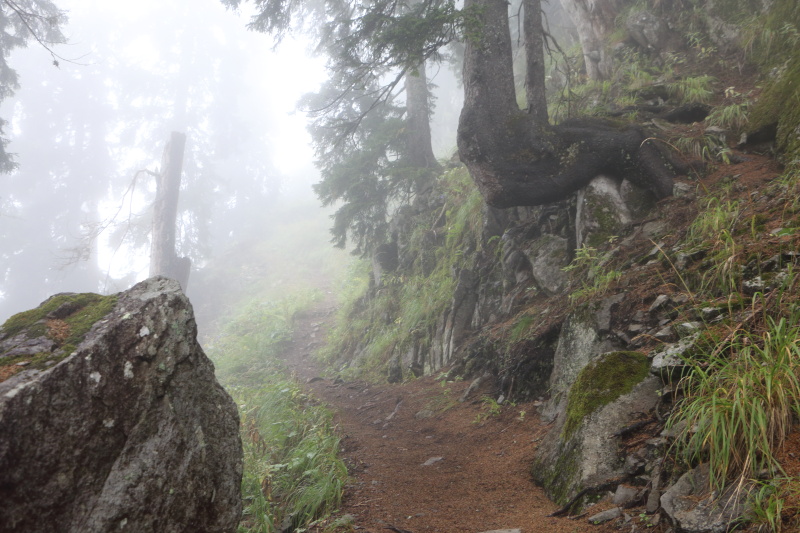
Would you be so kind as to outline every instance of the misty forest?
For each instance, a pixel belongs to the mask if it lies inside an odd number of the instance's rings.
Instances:
[[[0,532],[367,532],[570,533],[623,531],[668,533],[787,532],[800,530],[800,4],[793,0],[147,0],[126,4],[98,0],[0,0]]]

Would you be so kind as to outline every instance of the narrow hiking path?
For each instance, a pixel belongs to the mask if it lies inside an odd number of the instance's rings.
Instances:
[[[342,436],[342,452],[351,477],[339,515],[351,514],[355,530],[375,533],[388,531],[418,533],[431,532],[461,532],[474,533],[502,529],[518,529],[525,533],[578,533],[586,531],[601,532],[604,528],[587,524],[586,517],[576,519],[547,517],[557,508],[531,480],[528,471],[537,443],[547,428],[541,424],[532,404],[505,406],[497,414],[483,398],[481,391],[476,391],[464,402],[458,401],[469,382],[442,383],[430,376],[398,385],[335,381],[322,378],[312,355],[324,339],[326,325],[336,309],[329,299],[295,320],[293,340],[283,355],[290,368],[315,396],[331,407]],[[596,513],[612,505],[600,503]]]

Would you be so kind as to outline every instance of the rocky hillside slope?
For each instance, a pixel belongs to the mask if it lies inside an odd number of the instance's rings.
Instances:
[[[797,55],[781,53],[764,37],[770,28],[781,27],[785,38],[792,40],[800,27],[800,11],[792,2],[775,2],[761,21],[763,31],[748,40],[755,47],[771,47],[776,54],[760,62],[767,70],[741,62],[736,77],[730,74],[749,29],[726,22],[721,12],[708,11],[707,33],[695,35],[694,45],[677,50],[670,81],[652,74],[644,85],[625,85],[630,105],[620,108],[586,87],[590,110],[615,118],[627,113],[653,132],[653,140],[681,150],[694,172],[675,183],[673,197],[657,202],[628,182],[602,175],[565,202],[539,207],[501,210],[485,207],[464,169],[454,162],[432,193],[399,210],[393,222],[394,238],[373,256],[369,287],[348,306],[325,354],[343,375],[369,375],[394,382],[428,374],[493,381],[495,402],[537,400],[541,417],[553,423],[531,466],[531,473],[554,501],[573,511],[603,492],[629,486],[650,513],[661,509],[684,531],[716,531],[765,503],[747,497],[761,487],[778,499],[786,467],[775,456],[797,415],[800,345],[797,265],[800,261],[800,180],[795,72]]]

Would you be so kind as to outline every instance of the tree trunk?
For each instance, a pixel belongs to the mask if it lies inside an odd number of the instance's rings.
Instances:
[[[432,148],[430,124],[429,94],[427,82],[425,62],[421,60],[415,72],[409,72],[405,77],[406,102],[407,114],[407,152],[406,157],[409,165],[419,168],[439,169],[439,165],[434,155]]]
[[[177,280],[185,292],[187,288],[191,262],[188,258],[182,258],[178,257],[175,250],[177,209],[179,196],[184,152],[186,140],[185,133],[173,132],[165,148],[162,159],[161,171],[157,179],[157,190],[154,206],[153,225],[149,276],[161,275]]]
[[[622,0],[560,0],[576,27],[583,54],[587,76],[593,80],[601,80],[610,79],[612,72],[612,59],[606,48],[608,36],[613,32],[616,18],[620,11]]]
[[[548,122],[548,115],[544,80],[545,76],[544,45],[543,41],[541,0],[523,0],[523,30],[526,41],[525,45],[526,55],[526,97],[529,115],[530,113],[535,123],[542,124]]]
[[[507,2],[503,0],[465,0],[465,10],[475,23],[467,29],[464,70],[465,101],[460,118],[457,137],[460,158],[465,163],[487,203],[500,208],[551,203],[562,199],[589,183],[596,176],[602,174],[623,178],[649,189],[660,199],[671,194],[674,169],[665,153],[638,127],[623,128],[608,122],[593,120],[570,121],[554,127],[549,125],[543,94],[544,70],[537,65],[528,72],[526,91],[530,98],[529,113],[518,109],[513,80]],[[540,15],[540,0],[526,0],[526,40],[528,57],[536,61],[540,54],[542,27],[534,23]]]

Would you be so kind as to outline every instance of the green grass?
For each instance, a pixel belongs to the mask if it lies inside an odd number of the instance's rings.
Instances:
[[[757,481],[750,498],[750,510],[747,517],[751,522],[768,527],[767,531],[778,533],[785,531],[796,531],[798,509],[797,504],[800,493],[800,481],[795,477],[780,476],[767,481]],[[795,517],[792,523],[784,524],[787,516]]]
[[[742,102],[730,104],[726,106],[719,106],[713,109],[706,119],[707,124],[736,132],[742,131],[748,125],[748,112],[749,102]]]
[[[709,133],[695,136],[682,137],[672,138],[671,143],[682,153],[704,161],[718,161],[729,165],[732,151],[718,134]]]
[[[800,414],[800,381],[797,376],[800,366],[800,310],[795,309],[787,316],[765,318],[766,328],[761,334],[738,328],[711,353],[703,354],[686,361],[692,371],[681,381],[685,396],[668,422],[668,427],[682,428],[676,443],[677,455],[690,465],[709,461],[712,487],[720,488],[729,482],[742,483],[765,472],[775,476],[782,471],[773,453],[789,432],[793,416]]]
[[[529,314],[521,314],[516,317],[515,320],[508,333],[508,338],[506,342],[507,346],[511,346],[520,341],[525,339],[531,328],[536,323],[536,317]]]
[[[705,207],[689,227],[686,242],[688,248],[702,247],[708,250],[708,267],[702,271],[698,286],[692,287],[697,292],[709,291],[713,294],[720,292],[735,292],[739,288],[741,275],[738,269],[737,257],[739,248],[734,237],[735,229],[742,212],[740,204],[735,201],[721,200],[717,197],[712,197],[706,200]]]
[[[304,292],[277,302],[252,302],[242,308],[239,314],[228,319],[218,335],[206,348],[217,369],[217,375],[239,406],[244,454],[244,471],[242,483],[243,517],[238,532],[243,533],[270,533],[281,531],[284,524],[290,524],[298,531],[335,510],[340,503],[347,476],[346,468],[338,456],[339,440],[330,412],[302,391],[277,356],[290,336],[294,315],[309,307],[316,298],[315,292]]]
[[[572,274],[573,279],[577,278],[580,282],[580,287],[572,291],[569,297],[572,302],[580,301],[605,294],[613,283],[622,277],[622,272],[612,269],[608,265],[612,255],[608,252],[601,253],[594,247],[584,245],[576,250],[574,259],[568,266],[561,269]]]
[[[258,388],[235,388],[231,391],[240,407],[245,464],[242,486],[244,510],[240,532],[272,532],[281,530],[281,524],[287,520],[297,527],[303,527],[334,512],[340,503],[347,476],[346,466],[338,457],[339,440],[329,411],[317,405],[290,379],[275,374]]]
[[[713,240],[723,230],[732,231],[742,210],[738,201],[724,199],[727,195],[723,192],[717,195],[710,195],[700,201],[701,205],[700,212],[688,229],[688,240],[690,244],[698,244],[708,240]]]
[[[670,95],[677,99],[681,104],[696,103],[708,103],[714,95],[712,88],[713,83],[717,80],[713,77],[708,75],[701,75],[703,76],[688,77],[677,80],[667,85]]]

